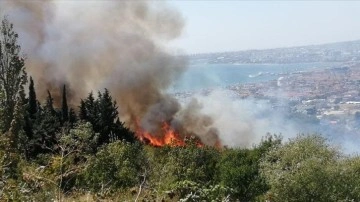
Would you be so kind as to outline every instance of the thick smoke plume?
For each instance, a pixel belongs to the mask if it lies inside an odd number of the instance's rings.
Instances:
[[[22,1],[0,1],[1,15],[6,14],[14,24],[21,37],[21,43],[24,51],[28,56],[27,69],[37,82],[37,92],[40,98],[44,98],[47,90],[51,91],[56,100],[60,100],[60,87],[65,83],[71,91],[69,100],[74,106],[90,92],[108,88],[117,101],[122,119],[132,130],[139,124],[146,130],[155,134],[159,133],[161,122],[169,122],[175,129],[185,133],[197,134],[206,144],[214,144],[217,140],[217,130],[212,127],[212,121],[210,117],[204,116],[196,109],[202,106],[195,102],[190,105],[188,109],[182,109],[178,101],[165,93],[170,84],[178,78],[185,69],[186,60],[172,56],[164,51],[166,42],[180,36],[183,25],[183,21],[180,15],[160,2],[128,1]]]

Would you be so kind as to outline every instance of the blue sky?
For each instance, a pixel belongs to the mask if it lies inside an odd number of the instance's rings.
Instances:
[[[325,43],[360,39],[360,1],[196,1],[167,1],[168,5],[178,10],[182,15],[185,20],[185,27],[182,36],[172,42],[170,46],[178,48],[190,54],[195,53],[242,50],[253,49],[261,49]]]

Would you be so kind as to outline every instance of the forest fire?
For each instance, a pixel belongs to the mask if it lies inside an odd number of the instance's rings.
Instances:
[[[152,135],[152,134],[146,131],[144,131],[140,126],[136,131],[136,136],[143,142],[148,142],[150,145],[159,147],[167,145],[179,146],[183,146],[185,145],[185,141],[181,138],[179,134],[178,134],[172,129],[168,123],[164,122],[161,128],[161,133],[163,134],[156,134]]]
[[[183,137],[176,131],[166,122],[163,122],[161,129],[161,134],[151,134],[151,133],[144,130],[140,127],[138,125],[137,129],[138,128],[135,133],[137,137],[139,140],[148,144],[156,147],[171,146],[185,146],[186,144],[186,139],[190,138],[190,136],[185,136]],[[198,139],[196,139],[196,146],[201,147],[205,145]]]

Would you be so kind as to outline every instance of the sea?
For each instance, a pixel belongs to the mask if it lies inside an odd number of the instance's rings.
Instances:
[[[288,74],[298,72],[302,72],[318,70],[328,68],[339,67],[340,63],[334,63],[318,62],[316,63],[306,63],[284,64],[204,64],[190,63],[185,72],[179,78],[169,89],[171,92],[188,91],[196,91],[204,89],[223,87],[236,84],[255,83],[278,79],[283,74]]]

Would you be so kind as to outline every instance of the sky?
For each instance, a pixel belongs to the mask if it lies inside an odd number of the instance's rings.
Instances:
[[[182,35],[177,39],[170,43],[170,47],[181,50],[188,54],[229,51],[256,49],[264,49],[328,43],[360,39],[360,1],[193,1],[173,1],[169,0],[167,4],[180,12],[185,21],[185,26]]]

